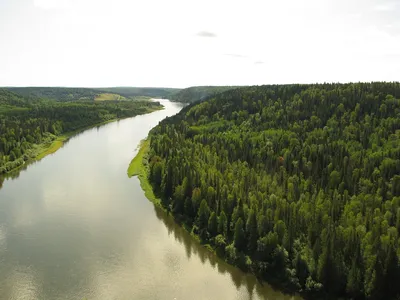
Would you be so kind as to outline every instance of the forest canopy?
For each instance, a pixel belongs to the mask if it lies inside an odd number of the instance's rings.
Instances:
[[[230,262],[252,271],[265,279],[277,281],[286,286],[316,296],[346,297],[356,299],[398,299],[400,292],[400,105],[400,83],[356,83],[352,84],[287,85],[247,87],[226,91],[199,103],[187,106],[178,115],[164,120],[150,132],[150,149],[148,154],[149,178],[154,190],[161,198],[162,204],[181,220],[206,243],[210,244]]]
[[[180,90],[178,92],[171,94],[169,98],[173,101],[185,103],[190,103],[204,100],[219,93],[237,88],[237,86],[196,86]]]

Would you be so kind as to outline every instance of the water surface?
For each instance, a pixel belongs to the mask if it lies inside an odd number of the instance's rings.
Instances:
[[[149,130],[165,117],[175,114],[181,109],[181,105],[160,99],[165,110],[112,123],[86,131],[73,138],[54,154],[30,166],[15,179],[6,179],[0,191],[0,299],[52,299],[208,299],[296,299],[274,291],[269,285],[260,285],[254,277],[222,262],[199,245],[168,216],[154,207],[144,196],[137,178],[128,179],[126,171],[131,159],[135,156],[139,142],[147,136]]]

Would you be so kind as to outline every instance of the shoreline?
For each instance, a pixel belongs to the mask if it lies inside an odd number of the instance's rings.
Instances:
[[[174,214],[163,206],[160,199],[155,195],[151,184],[148,179],[148,173],[149,175],[147,156],[149,150],[150,144],[150,139],[151,138],[147,137],[142,140],[138,146],[138,152],[132,160],[129,165],[127,170],[127,174],[129,178],[134,177],[138,177],[140,184],[146,198],[155,206],[160,209],[165,213],[172,217],[174,221],[182,228],[195,240],[202,246],[210,252],[215,255],[226,263],[230,264],[217,254],[217,250],[213,248],[210,244],[203,244],[199,236],[195,234],[190,230],[188,228],[185,222],[178,220]],[[232,265],[236,267],[238,266]]]
[[[139,178],[141,188],[144,192],[147,199],[155,205],[165,210],[165,208],[161,205],[161,201],[156,197],[154,193],[151,185],[147,178],[148,178],[148,166],[144,164],[144,160],[148,157],[146,157],[149,150],[150,142],[150,138],[146,138],[140,142],[138,146],[138,152],[135,156],[131,161],[129,165],[127,170],[127,174],[129,178],[136,176]]]
[[[248,269],[242,269],[239,265],[231,263],[218,253],[218,249],[209,243],[203,243],[199,235],[193,233],[184,220],[179,219],[175,215],[162,205],[161,200],[155,195],[151,184],[148,179],[149,172],[148,165],[147,156],[150,146],[150,137],[147,137],[138,144],[138,152],[130,163],[127,170],[127,174],[129,178],[137,176],[140,182],[140,186],[144,192],[145,197],[155,206],[172,217],[174,221],[182,228],[197,242],[211,253],[220,259],[225,263],[237,268],[246,273],[254,275],[261,284],[268,284],[273,288],[279,290],[282,294],[293,295],[303,298],[306,294],[289,288],[283,285],[278,281],[274,282],[274,279],[268,280],[261,279],[258,274]]]
[[[0,171],[0,176],[5,177],[12,176],[14,172],[21,171],[22,168],[27,166],[33,163],[41,160],[47,156],[54,153],[58,150],[70,139],[76,135],[90,129],[108,124],[117,121],[151,113],[160,110],[164,109],[164,105],[159,108],[151,108],[146,112],[142,114],[138,114],[134,116],[121,118],[116,118],[86,126],[69,132],[64,133],[55,137],[55,139],[49,142],[40,143],[35,145],[36,149],[32,149],[32,156],[16,167],[13,168],[8,171],[1,173]]]

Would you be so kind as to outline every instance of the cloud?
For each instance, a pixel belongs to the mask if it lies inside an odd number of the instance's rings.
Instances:
[[[196,32],[196,36],[201,37],[214,38],[218,36],[214,33],[209,31],[201,31],[197,33]]]
[[[397,36],[396,37],[400,35],[400,22],[395,23],[397,24],[387,24],[384,26],[380,27],[381,30],[393,36]]]
[[[400,3],[393,1],[388,1],[382,0],[375,4],[377,5],[371,7],[368,15],[366,16],[365,20],[366,24],[367,22],[374,25],[373,26],[386,33],[393,36],[397,37],[400,33],[400,24],[399,20],[400,8]]]
[[[33,0],[33,2],[34,6],[39,8],[48,10],[51,9],[62,9],[69,8],[71,5],[71,1],[69,0]]]
[[[231,54],[225,54],[223,55],[228,56],[236,58],[248,58],[246,57],[248,56],[239,54],[235,54],[229,53]]]
[[[394,2],[387,2],[385,3],[377,4],[374,8],[375,11],[389,12],[395,10],[397,6],[398,5]]]

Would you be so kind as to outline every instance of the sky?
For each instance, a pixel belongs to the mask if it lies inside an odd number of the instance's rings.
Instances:
[[[113,86],[184,87],[200,85],[248,85],[327,82],[400,81],[400,0],[242,0],[55,0],[0,0],[0,86],[44,86],[109,87]]]

